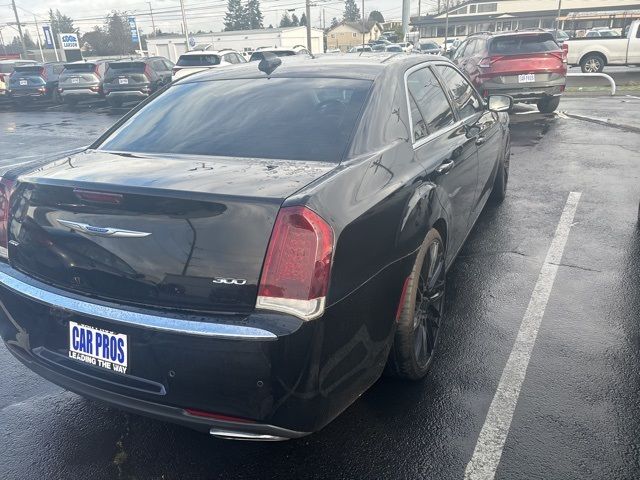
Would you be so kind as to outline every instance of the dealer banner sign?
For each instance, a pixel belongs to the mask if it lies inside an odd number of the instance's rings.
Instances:
[[[80,50],[78,35],[74,33],[61,33],[60,36],[61,44],[63,50]]]

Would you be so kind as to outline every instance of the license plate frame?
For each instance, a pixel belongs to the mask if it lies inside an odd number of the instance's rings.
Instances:
[[[533,83],[536,81],[535,76],[535,74],[521,74],[519,75],[518,76],[518,83]]]
[[[79,84],[80,80],[80,79],[76,77],[72,77],[74,78],[71,78],[71,83],[74,84]]]
[[[22,86],[27,86],[28,84],[28,80],[22,79],[19,80],[19,85]]]
[[[118,80],[118,84],[121,85],[128,85],[129,81],[127,78],[119,78]]]
[[[129,369],[129,339],[127,334],[118,333],[69,320],[68,327],[68,357],[77,361],[122,374],[126,374]]]

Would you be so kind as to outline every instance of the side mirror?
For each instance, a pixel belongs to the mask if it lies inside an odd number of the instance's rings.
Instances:
[[[493,112],[503,112],[511,110],[513,106],[513,101],[512,97],[505,95],[490,95],[488,99],[488,109]]]

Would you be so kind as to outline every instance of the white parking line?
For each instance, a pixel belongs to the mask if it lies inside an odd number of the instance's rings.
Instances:
[[[502,453],[531,355],[567,240],[581,194],[580,192],[571,192],[569,195],[531,297],[512,350],[504,369],[481,431],[472,457],[465,470],[465,480],[490,480],[494,478]]]

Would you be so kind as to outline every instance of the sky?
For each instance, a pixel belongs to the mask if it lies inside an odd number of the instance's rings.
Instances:
[[[151,31],[151,16],[149,10],[149,3],[142,0],[102,0],[95,2],[84,0],[16,0],[21,23],[26,24],[31,36],[36,38],[35,20],[40,23],[46,21],[48,8],[58,9],[75,20],[74,24],[82,33],[92,30],[94,25],[102,25],[106,14],[113,10],[127,11],[135,15],[139,28],[143,33]],[[226,11],[227,0],[184,0],[189,31],[219,31],[223,29],[223,18]],[[179,0],[151,0],[156,28],[166,31],[180,32],[181,18]],[[265,27],[272,23],[276,27],[285,9],[295,9],[294,13],[299,17],[304,13],[305,0],[260,0],[261,8],[263,13]],[[324,10],[326,25],[329,25],[333,17],[340,18],[344,9],[344,0],[312,0],[311,15],[313,27],[322,27],[322,11]],[[380,10],[386,19],[397,19],[401,18],[402,0],[365,0],[365,15],[372,10]],[[8,44],[16,34],[15,27],[2,26],[15,21],[9,0],[0,0],[0,30]],[[422,12],[432,10],[438,0],[421,0]],[[418,8],[418,0],[409,0],[411,4],[411,14],[416,15]],[[361,0],[356,0],[361,10]]]

